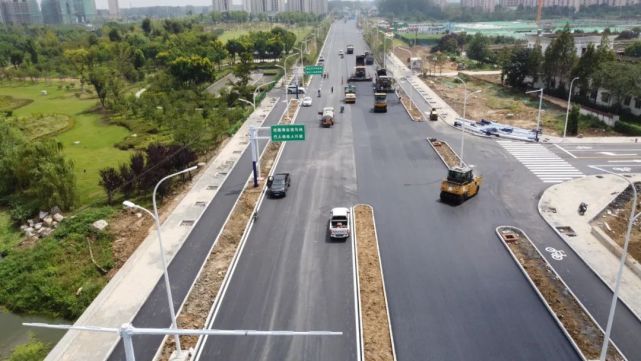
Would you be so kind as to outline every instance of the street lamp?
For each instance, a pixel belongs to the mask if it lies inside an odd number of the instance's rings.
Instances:
[[[253,93],[253,102],[254,110],[256,107],[256,97],[258,90],[262,87],[275,83],[275,81],[270,81],[272,82],[265,83],[258,86],[256,88]]]
[[[616,308],[623,271],[628,252],[628,247],[630,239],[632,227],[634,223],[641,215],[641,213],[636,214],[637,200],[637,193],[635,184],[629,179],[620,174],[619,174],[594,166],[589,167],[621,178],[627,182],[631,186],[633,194],[633,201],[624,241],[623,251],[620,257],[620,262],[615,281],[615,286],[611,303],[602,347],[599,360],[601,361],[605,361],[615,312]]]
[[[538,141],[538,135],[540,131],[541,112],[543,95],[543,88],[539,88],[541,89],[524,92],[527,93],[525,94],[540,92],[539,103],[539,104],[537,116],[536,137],[537,141]]]
[[[167,268],[162,240],[160,222],[157,207],[156,196],[157,190],[161,183],[175,176],[189,172],[196,169],[199,166],[194,166],[169,175],[163,178],[155,185],[152,196],[153,206],[153,213],[147,209],[140,206],[128,200],[123,201],[123,206],[130,209],[138,209],[145,212],[151,216],[155,223],[159,247],[161,261],[163,270],[165,285],[169,306],[171,318],[171,328],[177,329],[176,313],[175,312],[174,305]],[[179,336],[178,334],[174,334],[176,349],[179,357],[182,353],[182,351]]]
[[[565,122],[563,135],[563,139],[565,139],[567,130],[568,121],[570,108],[570,104],[572,93],[572,89],[573,83],[574,81],[579,79],[579,77],[576,77],[571,80],[569,91],[567,106]]]
[[[469,95],[479,93],[483,90],[480,90],[480,89],[468,94],[466,83],[463,79],[457,76],[455,79],[461,81],[464,85],[464,98],[463,117],[463,121],[461,124],[462,131],[461,136],[461,143],[460,158],[459,156],[460,161],[459,166],[463,166],[464,144],[465,126],[465,122],[467,121],[465,117],[466,115],[466,104],[468,96]]]
[[[284,80],[283,85],[285,93],[285,98],[284,102],[288,102],[288,92],[287,94],[288,88],[288,84],[286,83],[287,79],[287,59],[293,56],[297,56],[299,54],[294,53],[289,55],[285,57],[283,62],[283,66],[276,64],[276,66],[282,68],[284,71]]]
[[[246,103],[252,106],[254,111],[255,111],[256,108],[254,103],[251,102],[242,98],[238,98],[238,100]]]

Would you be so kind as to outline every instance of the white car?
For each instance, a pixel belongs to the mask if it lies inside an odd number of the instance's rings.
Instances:
[[[302,106],[307,107],[312,106],[312,98],[308,96],[307,96],[303,98],[302,102]]]
[[[329,228],[329,235],[331,239],[347,239],[350,235],[351,232],[350,211],[348,208],[341,207],[337,207],[332,209],[330,213]]]

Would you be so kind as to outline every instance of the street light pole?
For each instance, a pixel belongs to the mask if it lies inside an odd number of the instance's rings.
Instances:
[[[165,258],[161,232],[161,228],[156,199],[156,194],[159,187],[163,182],[175,176],[195,170],[199,166],[194,166],[164,177],[155,185],[152,196],[153,208],[153,213],[145,208],[135,204],[130,201],[124,201],[123,205],[128,208],[135,208],[143,211],[150,215],[154,221],[156,229],[162,266],[163,270],[165,285],[172,323],[170,328],[177,329],[177,325],[176,316],[173,299],[168,273],[167,264]],[[182,352],[179,336],[178,334],[174,334],[176,349],[178,356],[181,356]]]
[[[641,215],[641,213],[635,215],[637,204],[637,193],[635,184],[629,179],[620,174],[615,173],[595,166],[590,166],[591,168],[605,172],[618,177],[626,181],[632,189],[633,195],[633,201],[624,241],[623,251],[620,257],[619,267],[617,272],[613,294],[611,303],[602,347],[599,360],[601,361],[605,361],[613,324],[613,320],[616,309],[621,281],[626,258],[628,253],[628,249],[632,228],[634,223]]]
[[[460,81],[464,84],[464,98],[463,117],[463,121],[461,124],[461,131],[462,129],[461,138],[461,143],[460,158],[459,156],[460,162],[458,166],[463,167],[464,162],[463,161],[464,150],[465,130],[465,122],[467,121],[465,117],[466,115],[466,106],[468,95],[479,93],[483,90],[480,90],[480,89],[468,94],[466,83],[463,79],[458,76],[454,78]]]
[[[576,77],[571,80],[569,91],[567,105],[565,122],[563,135],[563,139],[565,139],[567,130],[568,120],[569,118],[570,104],[572,94],[572,90],[573,82],[576,80],[581,79],[578,77]]]
[[[539,103],[538,111],[537,116],[536,135],[536,139],[538,142],[538,136],[540,132],[541,111],[542,107],[543,89],[543,88],[526,92],[526,94],[540,92]]]
[[[254,110],[256,107],[255,100],[257,92],[260,88],[271,84],[276,82],[274,81],[270,81],[272,82],[265,83],[258,86],[256,88],[253,93],[253,102]]]
[[[246,103],[252,106],[254,111],[255,111],[255,107],[254,103],[251,102],[242,98],[238,98],[238,100]]]

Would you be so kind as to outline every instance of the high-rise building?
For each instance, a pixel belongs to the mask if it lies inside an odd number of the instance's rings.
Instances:
[[[41,23],[42,19],[39,6],[38,5],[37,0],[0,0],[0,8],[1,16],[4,22],[4,23],[13,25],[26,24]]]
[[[231,10],[232,0],[213,0],[212,5],[212,10],[218,12],[227,12]]]
[[[250,8],[250,13],[254,14],[265,13],[276,13],[284,11],[284,0],[249,0]]]
[[[111,19],[115,19],[119,18],[119,7],[118,0],[108,0],[108,12],[109,16]]]
[[[91,23],[95,20],[96,14],[95,0],[73,0],[74,8],[75,22],[80,23]]]
[[[494,12],[496,4],[496,0],[461,0],[461,7],[466,8],[476,9],[485,12]]]
[[[295,12],[307,12],[317,14],[326,14],[328,11],[328,0],[288,0],[287,5],[288,10]]]
[[[641,0],[543,0],[543,7],[563,7],[572,8],[576,11],[583,7],[598,5],[605,5],[615,7],[635,5],[641,3]],[[538,6],[537,0],[499,0],[500,5],[503,7],[516,7],[520,6],[534,8]],[[462,0],[462,6],[464,2],[470,0]]]
[[[74,11],[73,0],[42,0],[41,6],[42,10],[43,22],[46,24],[69,24],[73,23],[75,18]]]

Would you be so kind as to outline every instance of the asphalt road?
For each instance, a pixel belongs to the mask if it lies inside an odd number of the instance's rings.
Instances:
[[[267,337],[208,337],[199,353],[200,360],[218,359],[233,360],[356,360],[356,323],[351,242],[329,242],[327,236],[327,223],[331,208],[343,206],[350,207],[356,202],[356,177],[352,143],[354,137],[349,118],[349,109],[343,114],[338,113],[342,98],[341,75],[344,65],[337,55],[339,49],[345,49],[347,37],[337,38],[340,33],[331,31],[323,54],[330,77],[323,82],[321,99],[315,96],[322,79],[315,77],[307,89],[313,98],[313,106],[300,109],[296,122],[306,126],[306,141],[287,143],[277,167],[277,172],[290,172],[293,183],[284,199],[265,199],[259,211],[259,217],[252,229],[211,328],[223,329],[294,330],[300,331],[315,330],[342,331],[343,336]],[[337,123],[331,128],[320,128],[318,112],[323,106],[334,106],[337,111]],[[353,56],[346,56],[345,60],[353,61]]]
[[[561,261],[553,260],[548,253],[542,252],[559,274],[604,329],[612,296],[611,291],[571,249],[556,235],[539,215],[537,205],[541,194],[548,187],[495,141],[468,135],[465,141],[465,159],[468,164],[474,165],[477,172],[485,178],[479,196],[456,209],[452,215],[466,231],[474,231],[474,236],[498,225],[511,225],[523,228],[540,250],[548,246],[565,251],[568,256]],[[604,155],[599,152],[611,151],[617,155],[624,154],[631,154],[641,148],[638,144],[632,145],[589,144],[585,145],[563,146],[578,156],[575,158],[553,145],[544,145],[560,157],[586,174],[601,173],[588,166],[605,164],[628,165],[633,169],[634,162],[630,162],[630,157]],[[641,322],[619,301],[612,334],[612,338],[629,360],[641,360]],[[417,125],[420,132],[446,140],[459,151],[462,133],[441,122]],[[427,104],[405,83],[404,87],[413,96],[424,110],[428,109]],[[478,214],[458,215],[458,208],[474,208]],[[476,227],[467,225],[473,218],[486,219],[485,224],[480,224]],[[499,242],[493,234],[482,238],[484,248],[486,242]],[[432,202],[438,197],[438,186],[432,186]],[[438,160],[437,170],[445,171]],[[389,253],[382,250],[384,262]],[[476,208],[476,202],[483,202],[482,207]],[[456,227],[456,223],[448,222],[449,227]],[[542,359],[560,359],[556,357],[542,357]],[[479,256],[487,257],[484,249]],[[365,179],[359,172],[359,181]],[[359,182],[359,195],[363,187]],[[390,276],[386,270],[386,283]],[[520,356],[513,359],[530,359]]]
[[[214,199],[203,212],[205,212],[188,237],[179,251],[171,261],[168,268],[175,308],[178,310],[203,263],[208,255],[214,241],[242,190],[250,174],[251,168],[251,152],[248,147],[219,190]],[[147,300],[136,315],[132,323],[135,327],[162,328],[170,327],[171,321],[164,283],[162,277],[158,282]],[[146,336],[134,337],[134,344],[136,360],[151,360],[162,342],[163,336]],[[265,125],[276,124],[285,109],[285,103],[279,101],[266,120]],[[123,344],[120,340],[108,359],[112,361],[125,360]],[[278,97],[282,95],[282,89],[271,91],[270,96]]]

